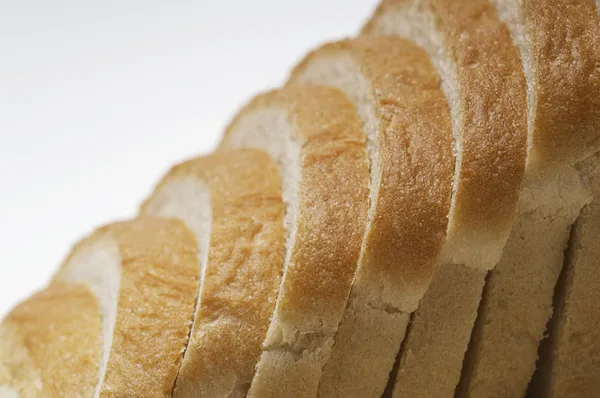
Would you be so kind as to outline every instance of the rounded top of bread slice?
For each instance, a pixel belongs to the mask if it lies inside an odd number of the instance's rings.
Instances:
[[[352,104],[344,94],[334,88],[306,85],[297,85],[265,93],[256,97],[239,112],[227,129],[221,144],[221,149],[246,147],[266,150],[278,163],[282,177],[283,193],[286,204],[286,262],[275,314],[275,323],[284,327],[277,334],[283,341],[303,333],[319,331],[335,331],[344,308],[357,263],[367,215],[369,184],[369,171],[365,140],[360,121]]]
[[[199,263],[201,271],[200,289],[190,339],[176,383],[174,396],[244,396],[251,381],[276,301],[283,266],[284,248],[284,208],[277,165],[265,152],[257,150],[232,150],[196,158],[173,167],[142,206],[141,214],[178,218],[196,234],[199,245]]]
[[[101,351],[101,313],[96,297],[85,285],[79,284],[56,283],[30,297],[16,306],[0,324],[0,397],[67,396],[92,396],[97,381]]]
[[[145,396],[160,395],[169,396],[172,391],[184,348],[187,344],[198,286],[197,244],[193,234],[180,221],[151,217],[141,217],[134,220],[116,223],[100,228],[77,244],[54,278],[53,283],[76,283],[85,285],[95,294],[101,309],[102,317],[101,335],[102,347],[97,383],[94,387],[94,397],[107,394]]]
[[[394,35],[406,38],[422,47],[428,54],[441,77],[441,86],[450,104],[455,144],[456,163],[453,196],[446,244],[442,261],[466,265],[474,268],[491,269],[498,261],[512,225],[525,168],[527,153],[527,121],[526,84],[518,52],[505,26],[499,21],[493,8],[483,0],[464,1],[434,0],[413,1],[409,0],[389,0],[383,2],[363,30],[363,36]]]
[[[342,91],[352,100],[363,123],[363,128],[367,136],[371,167],[371,198],[367,231],[362,245],[361,262],[357,271],[354,293],[375,308],[392,308],[409,313],[415,310],[433,275],[445,235],[452,190],[453,166],[451,124],[447,101],[439,86],[439,79],[425,53],[409,42],[391,37],[375,39],[361,38],[329,43],[310,53],[291,73],[290,82],[330,85]]]

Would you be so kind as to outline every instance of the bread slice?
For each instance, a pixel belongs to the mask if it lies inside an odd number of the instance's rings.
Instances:
[[[30,297],[13,309],[0,325],[0,397],[56,397],[93,396],[98,373],[101,351],[101,317],[100,308],[95,296],[85,285],[77,284],[56,283]]]
[[[101,228],[77,244],[65,263],[55,276],[52,285],[71,283],[86,285],[95,295],[101,311],[101,325],[98,331],[101,342],[101,353],[98,363],[98,373],[92,386],[88,386],[85,391],[93,391],[88,396],[170,396],[188,338],[198,288],[199,268],[197,264],[197,245],[193,234],[179,221],[148,217],[142,217],[135,220],[116,223]]]
[[[190,338],[175,385],[173,397],[244,397],[252,379],[274,308],[280,282],[285,251],[284,212],[280,179],[275,162],[264,152],[256,150],[237,150],[196,158],[175,166],[162,180],[151,197],[146,200],[141,210],[142,214],[177,218],[186,224],[197,236],[199,245],[199,262],[201,269],[200,289]]]
[[[264,149],[278,162],[282,179],[284,200],[286,204],[286,252],[282,282],[271,322],[248,396],[255,397],[315,396],[322,369],[330,354],[333,339],[346,302],[358,259],[367,216],[369,188],[369,172],[365,138],[360,121],[352,104],[341,92],[331,88],[315,86],[293,86],[260,95],[251,101],[235,118],[227,129],[220,149],[247,147]]]
[[[390,382],[395,397],[451,397],[460,379],[462,365],[481,298],[487,272],[499,261],[513,222],[526,162],[527,128],[526,86],[518,53],[507,30],[498,19],[493,8],[485,0],[390,0],[382,3],[363,30],[362,36],[393,35],[404,38],[417,45],[427,53],[441,80],[441,87],[450,103],[456,160],[453,195],[447,234],[439,269],[412,320],[398,363],[398,370]]]
[[[600,258],[600,172],[600,154],[597,153],[578,167],[586,187],[592,191],[593,201],[583,209],[571,231],[569,247],[563,268],[554,297],[554,312],[546,334],[548,336],[541,345],[536,373],[529,387],[529,397],[591,397],[597,395],[600,390],[600,320],[596,315],[600,312],[600,274],[597,269]],[[596,8],[600,13],[600,0],[596,0]]]
[[[319,397],[379,397],[383,393],[406,329],[410,314],[415,310],[433,275],[444,240],[452,191],[453,168],[451,121],[447,100],[439,87],[439,79],[426,54],[406,41],[391,37],[374,40],[363,38],[326,44],[308,55],[293,71],[289,82],[330,85],[343,91],[354,103],[368,138],[371,167],[371,198],[367,230],[363,239],[359,263],[354,282],[335,340],[331,357],[324,369],[319,388]]]
[[[586,177],[583,182],[592,190],[595,199],[584,208],[572,229],[569,247],[554,299],[554,312],[547,331],[548,338],[541,344],[537,370],[529,387],[529,396],[538,398],[551,397],[593,397],[600,393],[600,321],[597,315],[600,311],[600,275],[598,268],[600,257],[600,173],[600,154],[596,154],[581,165],[580,169]]]
[[[461,396],[523,396],[535,368],[539,345],[553,310],[553,295],[562,267],[570,229],[584,207],[592,198],[590,189],[585,184],[586,173],[579,164],[600,149],[600,70],[600,28],[599,18],[593,0],[554,0],[520,1],[493,0],[500,18],[505,21],[520,52],[528,87],[529,147],[526,174],[516,222],[500,262],[488,278],[479,315],[469,348],[459,392]]]

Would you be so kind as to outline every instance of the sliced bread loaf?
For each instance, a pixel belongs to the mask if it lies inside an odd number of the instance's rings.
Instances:
[[[95,294],[101,313],[101,322],[97,332],[101,342],[101,353],[96,364],[98,372],[91,386],[84,387],[81,391],[92,391],[87,396],[99,397],[116,396],[170,396],[187,342],[198,289],[199,268],[197,264],[197,244],[193,234],[179,221],[148,217],[142,217],[135,220],[112,224],[99,229],[90,236],[78,243],[53,280],[52,289],[58,289],[66,283],[84,284]],[[78,377],[78,372],[74,371],[71,377]]]
[[[447,234],[440,266],[412,321],[399,359],[397,372],[390,381],[394,397],[452,397],[459,381],[463,362],[481,298],[487,271],[493,268],[499,260],[513,222],[526,161],[527,123],[526,87],[518,53],[505,26],[499,21],[493,8],[484,0],[388,0],[381,4],[362,32],[363,36],[394,35],[405,38],[423,49],[439,74],[442,88],[450,104],[456,159],[453,195]]]
[[[342,93],[334,89],[316,86],[294,86],[261,95],[252,100],[229,125],[222,142],[221,149],[246,147],[266,150],[278,163],[282,178],[283,194],[286,205],[285,223],[287,236],[283,278],[271,322],[248,394],[249,397],[283,397],[287,396],[308,397],[315,396],[323,366],[329,357],[334,336],[346,302],[357,264],[367,216],[369,188],[369,172],[365,138],[360,121],[352,104]]]
[[[500,262],[488,278],[482,303],[465,362],[459,396],[491,396],[522,397],[533,374],[538,353],[538,346],[545,333],[547,323],[553,311],[553,295],[562,267],[570,229],[584,207],[592,198],[590,189],[584,182],[587,173],[577,165],[600,149],[600,67],[600,45],[599,18],[593,0],[511,0],[492,0],[499,16],[505,22],[520,53],[528,89],[528,114],[529,146],[526,173],[516,221]]]
[[[0,324],[0,398],[19,398],[93,396],[97,380],[102,347],[101,330],[101,309],[94,293],[82,284],[55,283],[19,304]]]
[[[173,397],[244,397],[250,385],[275,304],[282,271],[285,239],[284,228],[284,208],[277,166],[265,152],[254,150],[236,150],[193,159],[176,166],[158,184],[153,195],[144,202],[141,212],[147,215],[177,218],[186,224],[196,235],[199,244],[200,288],[190,338],[175,385]]]
[[[336,336],[332,354],[324,369],[319,388],[319,397],[379,397],[383,392],[406,329],[410,314],[415,310],[431,279],[444,241],[452,190],[453,167],[451,123],[447,100],[440,88],[440,81],[426,54],[406,41],[391,37],[374,40],[365,38],[330,43],[309,54],[294,70],[290,79],[290,83],[309,83],[333,86],[342,91],[351,99],[363,123],[363,128],[367,135],[371,166],[371,198],[367,228],[362,243],[359,263],[350,295]]]

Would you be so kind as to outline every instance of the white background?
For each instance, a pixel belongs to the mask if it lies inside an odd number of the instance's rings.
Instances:
[[[240,0],[236,1],[74,0],[0,0],[0,274],[0,317],[19,301],[43,286],[75,242],[94,228],[109,221],[133,216],[139,204],[170,165],[191,156],[209,151],[215,144],[224,126],[237,109],[255,93],[282,83],[289,69],[307,51],[324,41],[355,34],[375,7],[376,0]]]

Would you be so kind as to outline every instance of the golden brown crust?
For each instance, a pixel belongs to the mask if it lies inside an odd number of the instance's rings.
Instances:
[[[537,93],[537,105],[533,111],[533,152],[529,161],[555,163],[565,161],[572,162],[582,160],[600,148],[600,79],[600,69],[598,65],[600,58],[600,17],[592,0],[540,0],[524,2],[523,9],[528,34],[526,40],[531,42],[533,60],[535,71],[535,81],[530,82],[530,89]]]
[[[381,19],[386,15],[415,13],[425,15],[434,22],[437,34],[441,36],[443,52],[455,69],[455,88],[458,113],[452,115],[461,134],[460,162],[455,189],[448,233],[450,242],[455,242],[459,245],[450,249],[469,253],[479,246],[484,252],[470,260],[468,254],[450,260],[474,267],[492,268],[498,259],[511,227],[517,204],[520,186],[524,174],[527,145],[527,118],[526,85],[518,52],[513,44],[507,29],[498,19],[493,8],[484,0],[463,1],[447,0],[384,0],[363,30],[363,35],[392,34],[393,30],[383,28]],[[495,255],[486,260],[486,252],[491,252],[489,246],[493,247]],[[414,24],[418,24],[419,19],[414,17]]]
[[[290,86],[283,89],[260,95],[244,108],[227,129],[225,140],[247,116],[264,108],[279,108],[295,128],[298,142],[301,147],[299,202],[294,245],[291,249],[289,264],[281,287],[275,312],[276,328],[294,329],[299,332],[289,347],[283,339],[274,339],[264,350],[250,392],[254,396],[280,396],[287,391],[298,396],[315,394],[320,370],[329,354],[328,342],[334,334],[343,311],[358,260],[367,215],[369,184],[369,172],[365,138],[360,121],[352,104],[341,92],[331,88],[316,86]],[[318,353],[312,352],[311,344],[316,344]],[[275,365],[272,372],[261,371]]]
[[[4,320],[0,326],[0,385],[11,386],[24,397],[59,396],[92,396],[97,379],[101,352],[101,314],[95,295],[86,287],[82,285],[56,283],[39,292],[18,305]]]
[[[87,238],[79,242],[61,270],[64,273],[75,253],[101,240],[112,239],[118,244],[121,258],[121,279],[112,344],[105,374],[100,393],[100,397],[125,396],[141,397],[161,395],[166,396],[171,394],[187,342],[198,289],[199,268],[197,262],[197,244],[193,235],[180,221],[143,216],[131,221],[115,223],[100,228]]]
[[[200,298],[200,306],[194,320],[193,330],[176,384],[175,396],[226,396],[229,392],[222,389],[250,384],[261,350],[261,345],[265,338],[278,293],[284,254],[284,209],[277,166],[266,153],[256,150],[238,150],[229,152],[223,152],[190,160],[173,168],[157,187],[156,192],[160,191],[169,182],[191,177],[198,180],[207,187],[211,198],[212,223],[207,265]],[[149,202],[151,197],[142,208],[142,213]]]

